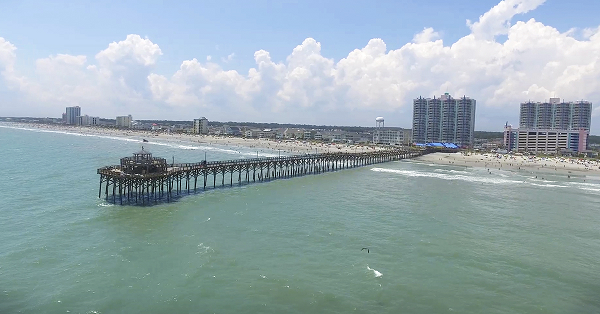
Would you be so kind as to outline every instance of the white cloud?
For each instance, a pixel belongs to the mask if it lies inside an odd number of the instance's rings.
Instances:
[[[426,28],[421,32],[419,33],[414,36],[413,41],[415,43],[426,43],[437,39],[441,37],[440,36],[439,33],[434,31],[433,28],[429,27],[430,28]]]
[[[310,37],[294,48],[284,62],[274,62],[268,51],[260,50],[254,53],[255,66],[244,73],[224,69],[208,55],[204,63],[195,59],[183,61],[179,69],[172,75],[161,75],[151,72],[162,52],[158,45],[137,35],[130,35],[124,40],[110,45],[96,55],[92,65],[85,56],[56,55],[36,61],[36,78],[20,78],[13,69],[16,48],[0,37],[0,64],[7,86],[23,92],[26,98],[47,104],[59,113],[66,104],[78,104],[96,109],[98,115],[152,112],[154,118],[189,118],[202,115],[218,120],[271,121],[340,124],[370,124],[373,117],[384,113],[393,114],[398,125],[408,127],[411,119],[412,99],[421,95],[430,97],[447,91],[456,96],[467,95],[478,100],[478,117],[483,121],[496,121],[501,126],[507,117],[518,117],[518,104],[526,99],[543,100],[555,95],[568,100],[585,99],[594,101],[600,99],[600,28],[592,27],[581,31],[582,39],[573,38],[574,29],[563,33],[533,19],[511,23],[514,16],[530,11],[543,4],[544,0],[503,0],[473,23],[468,22],[470,33],[453,43],[445,44],[438,32],[431,28],[425,28],[414,36],[412,41],[397,49],[389,49],[381,38],[371,39],[363,48],[355,49],[339,61],[321,55],[321,43]],[[498,35],[507,35],[506,42],[500,43],[493,39]],[[499,129],[497,125],[487,126],[478,124],[477,129]],[[236,55],[230,54],[222,63],[232,61]]]
[[[481,39],[492,39],[494,36],[507,33],[510,27],[510,21],[515,15],[529,12],[545,2],[545,0],[504,0],[481,16],[477,22],[473,23],[467,20],[467,25],[471,28],[472,34]]]
[[[29,114],[41,113],[47,115],[52,115],[51,110],[59,113],[62,107],[72,105],[81,105],[93,109],[87,113],[101,115],[104,111],[112,115],[122,108],[147,104],[151,94],[147,82],[147,78],[161,53],[160,48],[147,39],[143,39],[137,35],[130,35],[123,41],[109,44],[108,48],[98,53],[95,58],[97,64],[89,65],[86,56],[76,56],[61,54],[50,56],[36,61],[36,75],[32,78],[18,77],[15,71],[3,74],[8,86],[22,91],[21,101],[28,104]]]
[[[8,66],[13,64],[16,58],[15,52],[16,48],[15,46],[8,41],[1,37],[0,38],[0,65],[4,68],[8,67]]]
[[[4,38],[0,37],[0,76],[4,78],[8,86],[18,86],[18,79],[14,72],[14,64],[16,60],[16,54],[15,52],[17,48],[11,43]]]
[[[98,53],[96,57],[100,65],[103,65],[107,67],[118,65],[127,66],[134,64],[146,66],[154,65],[159,57],[162,53],[158,45],[153,43],[147,38],[143,39],[138,35],[128,35],[124,41],[110,43],[108,48]]]
[[[235,53],[232,53],[230,54],[225,58],[226,57],[222,58],[221,59],[223,63],[228,63],[234,59],[235,55]]]

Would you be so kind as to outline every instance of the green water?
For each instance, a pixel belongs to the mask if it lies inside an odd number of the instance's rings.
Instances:
[[[496,171],[491,175],[483,169],[432,165],[411,161],[394,162],[331,173],[209,191],[183,198],[179,202],[149,207],[112,206],[97,198],[99,176],[95,172],[98,167],[117,163],[119,158],[139,149],[141,139],[80,136],[0,127],[0,159],[2,163],[0,186],[0,313],[435,313],[600,313],[600,178],[588,177],[567,178],[545,176],[546,180],[537,180],[533,174]],[[154,154],[183,162],[203,160],[205,151],[212,160],[256,156],[250,149],[198,146],[193,144],[156,142],[143,145]],[[278,152],[258,152],[264,155]]]

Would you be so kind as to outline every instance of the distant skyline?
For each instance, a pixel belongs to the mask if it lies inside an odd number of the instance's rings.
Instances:
[[[413,1],[246,1],[184,1],[168,2],[86,1],[8,1],[0,4],[0,11],[5,12],[0,24],[0,116],[60,117],[66,106],[82,106],[82,114],[107,118],[130,114],[136,119],[192,120],[204,116],[211,120],[357,126],[374,126],[377,115],[385,117],[386,125],[410,128],[412,123],[412,99],[420,97],[437,97],[446,92],[455,97],[467,96],[477,100],[475,130],[501,131],[505,121],[518,126],[520,102],[543,101],[555,96],[567,101],[588,100],[594,104],[591,133],[600,134],[600,69],[600,24],[596,12],[600,11],[600,1],[585,0],[561,1],[557,0],[449,1],[433,0]]]

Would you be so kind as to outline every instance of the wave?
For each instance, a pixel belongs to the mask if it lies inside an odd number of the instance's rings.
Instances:
[[[546,183],[557,183],[558,181],[547,180],[541,179],[529,178],[530,181],[532,181]]]
[[[545,187],[555,187],[566,188],[569,187],[565,185],[551,184],[545,184],[529,183],[534,186]]]
[[[600,184],[596,183],[592,183],[582,182],[570,181],[572,182],[567,182],[567,184],[579,187],[591,187],[600,188]]]
[[[471,172],[459,170],[445,169],[436,169],[433,171],[440,172],[456,173],[461,174],[470,174]]]
[[[508,184],[523,183],[519,181],[495,178],[478,177],[456,174],[450,174],[431,172],[424,172],[408,170],[387,169],[383,168],[373,168],[370,170],[377,172],[383,172],[399,174],[404,176],[411,177],[425,177],[436,178],[446,180],[458,180],[470,182],[484,183],[503,184]]]
[[[376,278],[381,277],[382,277],[382,273],[376,270],[371,268],[367,265],[367,269],[371,271],[373,271],[374,274]]]
[[[250,152],[245,152],[231,149],[208,146],[184,144],[172,143],[168,143],[156,141],[152,141],[144,142],[142,138],[131,138],[116,136],[94,134],[80,133],[57,130],[38,129],[0,125],[0,127],[5,128],[23,130],[44,133],[51,133],[85,137],[91,137],[115,140],[123,141],[127,142],[144,143],[144,145],[153,145],[162,146],[185,150],[205,150],[230,154],[238,154],[244,156],[249,156],[256,157],[256,151]],[[279,154],[264,152],[260,152],[259,157],[274,157],[279,156]]]
[[[397,174],[408,177],[426,177],[452,181],[457,180],[476,183],[501,184],[517,184],[548,188],[573,188],[584,191],[593,192],[600,192],[600,184],[596,183],[560,181],[530,178],[518,180],[504,179],[511,176],[505,174],[495,173],[488,177],[487,172],[478,177],[476,172],[463,172],[471,175],[459,174],[463,171],[449,171],[445,169],[437,169],[432,172],[380,168],[376,168],[369,169],[372,171]],[[499,175],[500,177],[494,176]]]
[[[5,128],[13,129],[24,130],[42,133],[52,133],[68,135],[75,136],[89,137],[93,137],[109,139],[125,141],[130,142],[143,142],[142,139],[135,139],[122,137],[103,135],[95,134],[79,133],[64,131],[57,130],[37,129],[10,126],[0,125],[0,127]]]
[[[583,187],[579,187],[579,189],[587,191],[600,192],[600,188],[593,188]]]
[[[256,151],[251,152],[247,152],[224,148],[220,148],[212,146],[208,146],[198,145],[198,146],[187,144],[179,144],[173,143],[157,142],[151,141],[144,144],[154,144],[154,145],[170,147],[185,150],[206,150],[216,152],[220,152],[230,154],[238,154],[243,156],[241,157],[246,156],[256,157]],[[279,154],[261,152],[259,154],[260,157],[275,157]],[[226,145],[222,145],[226,147]]]
[[[600,192],[600,184],[596,183],[570,181],[565,183],[569,185],[570,186],[581,190],[595,192]]]

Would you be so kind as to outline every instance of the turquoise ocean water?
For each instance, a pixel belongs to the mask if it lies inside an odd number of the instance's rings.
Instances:
[[[544,176],[545,180],[535,179],[535,174],[495,171],[490,175],[483,169],[400,161],[336,172],[209,191],[183,198],[179,202],[149,207],[112,206],[97,198],[99,178],[95,169],[111,164],[141,148],[141,138],[113,138],[7,128],[0,125],[0,313],[495,313],[600,313],[600,178]],[[209,160],[254,157],[256,150],[152,141],[143,145],[154,154],[182,163],[202,160],[206,151]],[[273,157],[279,152],[258,152]]]

